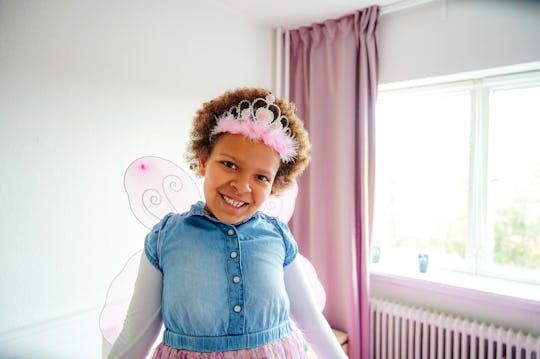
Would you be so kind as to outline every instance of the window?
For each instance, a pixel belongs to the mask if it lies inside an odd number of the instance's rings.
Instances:
[[[376,184],[373,241],[373,269],[404,275],[411,273],[463,273],[535,284],[540,283],[540,70],[526,73],[475,78],[457,82],[393,89],[379,92],[377,107],[376,150]]]

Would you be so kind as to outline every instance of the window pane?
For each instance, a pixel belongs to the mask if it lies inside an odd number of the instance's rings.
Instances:
[[[491,263],[515,267],[540,270],[540,107],[538,103],[540,96],[540,87],[495,91],[490,94],[489,139],[489,202],[490,217],[489,226],[489,246]]]
[[[399,249],[399,262],[414,263],[419,253],[428,253],[429,265],[437,267],[465,268],[467,233],[468,183],[470,128],[470,94],[397,94],[380,94],[377,107],[377,141],[376,184],[374,226],[374,243],[381,247],[381,264],[386,253]]]

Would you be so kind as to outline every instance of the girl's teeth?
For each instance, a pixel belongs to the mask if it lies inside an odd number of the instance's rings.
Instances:
[[[241,207],[245,202],[234,201],[234,200],[226,196],[223,196],[224,200],[229,204],[237,208]]]

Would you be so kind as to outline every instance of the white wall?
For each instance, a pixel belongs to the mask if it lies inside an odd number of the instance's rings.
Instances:
[[[532,62],[540,60],[540,1],[530,0],[437,0],[432,2],[400,11],[382,15],[379,21],[380,84],[384,84],[453,74]]]
[[[226,89],[247,86],[271,87],[273,76],[273,31],[244,17],[239,22],[237,13],[230,13],[211,1],[189,0],[102,0],[82,1],[60,0],[35,1],[25,0],[0,0],[0,223],[1,233],[0,268],[0,334],[100,307],[104,300],[108,285],[130,255],[141,248],[146,230],[131,214],[123,186],[123,172],[130,162],[143,155],[159,155],[181,164],[193,115],[202,102],[222,93]]]

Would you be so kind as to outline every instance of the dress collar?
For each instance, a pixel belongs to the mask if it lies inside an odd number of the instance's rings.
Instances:
[[[186,215],[187,217],[194,216],[200,216],[204,217],[213,222],[222,224],[230,226],[231,224],[224,223],[210,214],[205,208],[205,202],[199,201],[192,205],[190,211]],[[251,216],[239,222],[231,225],[234,226],[238,226],[243,224],[261,215],[261,212],[257,211]]]

